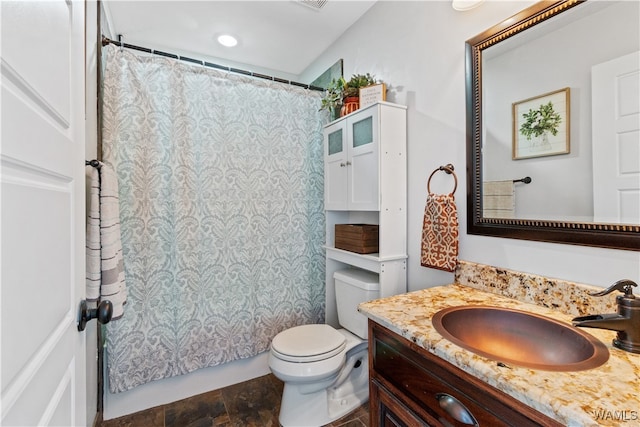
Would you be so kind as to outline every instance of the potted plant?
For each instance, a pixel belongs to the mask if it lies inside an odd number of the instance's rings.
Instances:
[[[346,83],[344,78],[342,76],[337,79],[334,78],[329,84],[326,89],[325,94],[321,101],[321,110],[327,109],[330,113],[331,120],[335,120],[339,117],[340,111],[343,104],[344,92]]]
[[[364,74],[354,74],[345,85],[344,90],[344,95],[343,106],[341,112],[341,116],[351,113],[359,108],[359,92],[360,88],[369,86],[378,83],[370,73]]]
[[[345,85],[345,97],[359,97],[359,88],[369,86],[377,83],[374,76],[368,73],[366,74],[354,74],[351,78]]]

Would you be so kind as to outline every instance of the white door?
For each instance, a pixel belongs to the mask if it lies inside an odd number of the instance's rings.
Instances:
[[[85,334],[77,331],[77,310],[84,293],[85,263],[84,258],[84,6],[82,1],[1,1],[1,179],[1,338],[1,401],[0,426],[86,426]]]
[[[640,51],[592,67],[592,133],[594,176],[594,222],[640,224]]]

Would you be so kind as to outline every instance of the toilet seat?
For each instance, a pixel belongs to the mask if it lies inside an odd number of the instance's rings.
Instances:
[[[301,363],[314,362],[330,358],[342,352],[346,346],[346,340],[345,336],[329,325],[323,324],[312,324],[310,325],[303,325],[294,327],[281,332],[274,337],[271,344],[272,353],[281,360]]]

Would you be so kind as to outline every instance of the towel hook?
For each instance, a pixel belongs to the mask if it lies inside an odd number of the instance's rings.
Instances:
[[[430,185],[431,180],[435,173],[440,171],[444,171],[448,174],[453,175],[454,181],[454,186],[453,191],[449,194],[454,194],[457,189],[458,182],[457,180],[457,176],[454,171],[454,166],[451,164],[446,164],[448,165],[441,166],[435,169],[431,174],[428,179],[427,188],[429,194],[431,194]]]

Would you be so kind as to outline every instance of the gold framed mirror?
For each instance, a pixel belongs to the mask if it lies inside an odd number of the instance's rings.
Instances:
[[[633,158],[640,148],[640,132],[629,132],[622,141],[598,137],[597,122],[603,107],[595,107],[600,98],[595,76],[606,62],[631,55],[633,64],[637,54],[640,59],[640,39],[638,2],[600,2],[592,0],[564,0],[539,2],[466,41],[467,177],[467,229],[470,234],[631,250],[640,251],[640,187],[640,160]],[[558,140],[564,145],[561,149],[545,148],[541,155],[513,155],[515,147],[533,145],[532,138],[540,136],[530,127],[536,113],[524,101],[542,99],[541,109],[554,99],[548,95],[558,92],[565,92],[572,98],[558,108],[555,126]],[[604,157],[615,151],[624,164],[615,166],[626,171],[632,188],[612,195],[597,187],[605,180],[600,169],[614,169],[600,165]],[[640,79],[640,73],[636,72],[625,82],[632,90]],[[622,144],[631,155],[622,155],[618,152]],[[619,212],[617,218],[608,212],[613,207]],[[493,211],[494,205],[507,208],[503,211]],[[631,99],[632,111],[638,100]],[[493,191],[503,185],[502,193]],[[517,120],[529,120],[526,126]],[[619,43],[620,36],[627,42]]]

